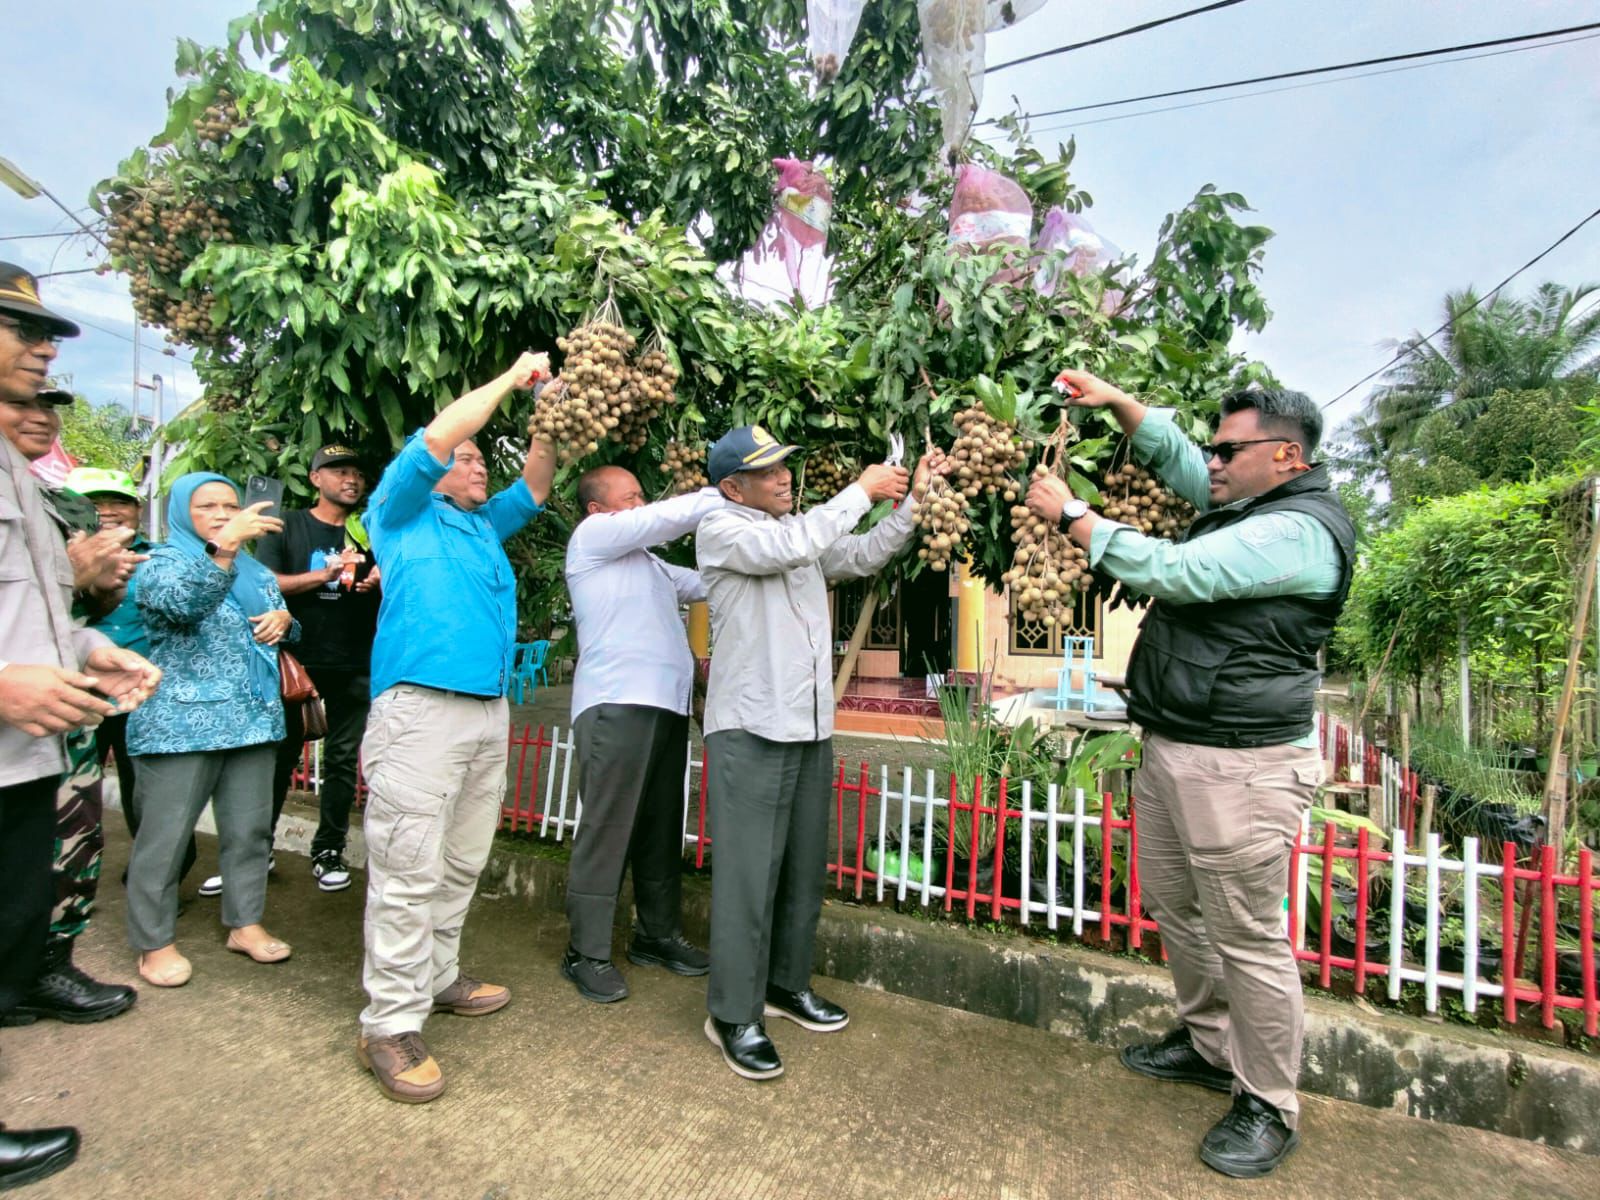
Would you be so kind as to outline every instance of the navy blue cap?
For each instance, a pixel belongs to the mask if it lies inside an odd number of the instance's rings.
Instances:
[[[710,481],[714,485],[731,475],[740,471],[757,470],[779,463],[792,453],[801,450],[799,446],[782,444],[759,425],[747,425],[731,430],[711,446],[708,457],[708,470]]]

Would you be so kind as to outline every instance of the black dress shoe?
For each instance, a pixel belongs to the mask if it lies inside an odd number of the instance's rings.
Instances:
[[[813,1032],[826,1033],[841,1030],[848,1024],[848,1014],[843,1008],[821,997],[808,988],[798,992],[792,992],[769,985],[766,992],[764,1015],[783,1017]]]
[[[597,1003],[613,1003],[627,998],[629,991],[625,980],[610,961],[588,958],[569,947],[560,966],[561,974],[573,983],[582,996]]]
[[[628,960],[636,964],[661,966],[681,976],[702,976],[709,972],[709,954],[690,943],[680,932],[664,938],[650,938],[636,930],[627,951]]]
[[[721,1021],[708,1015],[704,1028],[709,1039],[718,1046],[727,1065],[736,1074],[744,1078],[755,1080],[770,1079],[782,1074],[784,1069],[776,1049],[760,1022],[739,1024]]]
[[[1130,1069],[1147,1076],[1163,1080],[1194,1083],[1220,1092],[1231,1092],[1235,1079],[1233,1072],[1212,1065],[1194,1047],[1187,1027],[1180,1027],[1157,1042],[1124,1047],[1120,1054],[1120,1061]]]
[[[131,1008],[137,999],[137,991],[127,985],[100,983],[71,963],[71,939],[55,939],[48,945],[40,975],[23,1001],[0,1022],[7,1026],[28,1025],[41,1018],[55,1019],[69,1023],[93,1023],[117,1016]]]
[[[0,1127],[0,1190],[18,1187],[45,1178],[73,1162],[78,1152],[79,1136],[75,1128],[63,1127],[33,1130],[11,1130]]]
[[[1231,1109],[1203,1138],[1200,1148],[1200,1159],[1214,1169],[1230,1177],[1244,1179],[1265,1176],[1277,1168],[1298,1145],[1298,1134],[1286,1126],[1277,1109],[1249,1093],[1241,1091],[1235,1098]]]

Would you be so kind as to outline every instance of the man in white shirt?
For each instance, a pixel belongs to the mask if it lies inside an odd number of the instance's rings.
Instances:
[[[626,955],[634,964],[662,966],[682,976],[706,975],[709,956],[682,937],[680,907],[681,813],[688,740],[688,717],[695,667],[678,606],[706,598],[697,572],[668,564],[647,549],[691,533],[703,517],[725,505],[714,487],[649,505],[636,478],[623,468],[608,465],[587,472],[578,483],[579,506],[584,515],[568,544],[565,573],[574,611],[579,649],[572,700],[582,814],[569,869],[567,908],[571,935],[560,970],[586,999],[606,1004],[628,996],[627,984],[611,961],[612,931],[623,872],[631,861],[637,921]]]
[[[814,940],[824,890],[834,710],[828,583],[871,576],[885,566],[913,537],[913,514],[933,475],[948,469],[942,452],[931,449],[918,464],[914,479],[900,466],[874,465],[830,501],[797,517],[787,457],[799,447],[781,444],[760,426],[742,426],[721,438],[708,454],[708,473],[731,503],[704,519],[696,534],[697,560],[709,594],[714,646],[705,720],[713,846],[711,962],[705,1031],[736,1075],[751,1079],[772,1079],[784,1069],[764,1026],[765,1016],[782,1017],[818,1034],[839,1031],[849,1022],[846,1012],[811,989]],[[851,532],[877,502],[904,499],[909,486],[912,496],[865,534]]]

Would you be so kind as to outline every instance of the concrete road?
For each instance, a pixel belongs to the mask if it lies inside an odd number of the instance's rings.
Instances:
[[[70,1122],[82,1128],[85,1148],[76,1166],[20,1194],[33,1198],[339,1198],[601,1198],[1040,1200],[1068,1197],[1396,1197],[1451,1200],[1480,1195],[1575,1200],[1600,1197],[1600,1159],[1307,1096],[1302,1148],[1274,1178],[1246,1185],[1224,1180],[1197,1161],[1196,1142],[1227,1104],[1209,1091],[1145,1080],[1121,1070],[1112,1052],[1038,1031],[826,980],[819,986],[853,1013],[846,1032],[817,1037],[780,1020],[773,1030],[788,1073],[765,1085],[733,1077],[703,1034],[703,982],[630,967],[631,999],[608,1007],[585,1002],[556,974],[565,928],[510,901],[481,896],[466,927],[467,965],[514,990],[512,1006],[487,1018],[434,1017],[425,1032],[450,1081],[445,1097],[425,1107],[388,1102],[355,1060],[363,878],[345,894],[319,894],[303,858],[283,853],[269,895],[268,928],[296,945],[289,963],[262,967],[224,949],[215,900],[193,900],[180,921],[179,944],[195,963],[194,981],[171,992],[145,987],[133,1012],[101,1025],[74,1027],[48,1022],[0,1034],[0,1116],[16,1128]],[[113,837],[100,913],[78,954],[81,963],[103,977],[135,980],[118,881],[128,844]],[[190,887],[214,867],[214,841],[206,839]]]

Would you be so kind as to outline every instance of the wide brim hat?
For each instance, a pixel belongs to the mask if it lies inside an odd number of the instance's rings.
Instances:
[[[75,337],[80,336],[81,330],[77,324],[45,307],[40,299],[37,278],[16,264],[0,262],[0,312],[11,313],[32,317],[46,323],[59,332],[60,336]]]

